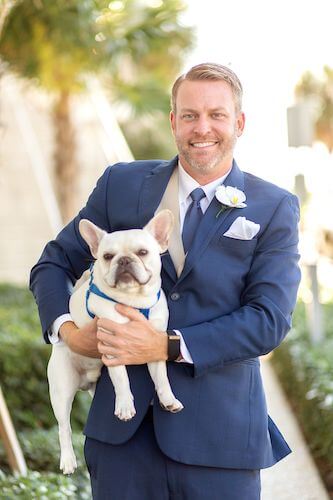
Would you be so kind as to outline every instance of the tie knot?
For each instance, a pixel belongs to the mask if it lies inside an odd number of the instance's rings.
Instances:
[[[203,198],[206,196],[204,190],[201,188],[195,188],[190,194],[191,197],[194,202],[198,202]]]

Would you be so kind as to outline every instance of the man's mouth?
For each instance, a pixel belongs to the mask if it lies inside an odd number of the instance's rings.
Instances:
[[[192,147],[197,148],[207,148],[215,146],[218,142],[219,141],[207,141],[205,142],[192,142],[190,143]]]

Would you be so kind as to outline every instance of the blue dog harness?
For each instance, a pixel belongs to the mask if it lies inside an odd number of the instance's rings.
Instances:
[[[95,314],[93,314],[89,308],[88,304],[89,298],[91,293],[109,301],[116,303],[121,303],[113,299],[101,291],[93,282],[93,270],[91,267],[90,273],[90,277],[89,286],[86,293],[86,309],[88,313],[91,318],[95,318]],[[149,316],[151,308],[159,301],[161,293],[160,289],[157,295],[157,299],[155,303],[149,308],[134,308],[136,309],[146,317],[146,319],[149,319]]]

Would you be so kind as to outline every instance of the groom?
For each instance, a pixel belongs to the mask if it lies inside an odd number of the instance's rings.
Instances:
[[[280,344],[290,327],[300,276],[297,250],[299,209],[296,197],[282,189],[240,170],[233,158],[234,147],[244,128],[245,119],[242,109],[242,88],[238,78],[229,68],[216,64],[200,64],[176,80],[172,92],[171,124],[179,154],[170,162],[156,160],[117,164],[108,168],[99,180],[86,205],[72,222],[47,246],[31,274],[31,288],[38,303],[43,330],[47,342],[65,341],[74,351],[91,356],[101,356],[105,365],[127,364],[137,413],[131,421],[123,423],[114,416],[114,391],[104,366],[99,380],[85,430],[86,438],[85,453],[95,499],[162,500],[166,499],[217,500],[258,500],[260,496],[260,469],[272,466],[291,451],[267,413],[258,357],[271,351]],[[162,282],[168,301],[170,316],[168,333],[155,331],[138,311],[121,305],[116,308],[131,320],[123,326],[101,317],[79,330],[68,315],[68,302],[72,286],[89,264],[89,249],[78,233],[78,223],[84,217],[109,232],[130,228],[142,228],[162,207],[174,211],[176,225],[168,251],[163,257]],[[160,408],[145,363],[158,360],[168,360],[168,373],[171,384],[184,406],[181,412],[172,415]]]

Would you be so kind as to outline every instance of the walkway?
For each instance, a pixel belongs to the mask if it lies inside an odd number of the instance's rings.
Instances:
[[[303,437],[295,417],[283,392],[274,371],[267,358],[264,358],[261,363],[262,371],[266,393],[268,409],[271,416],[282,432],[286,440],[293,451],[290,455],[273,467],[262,472],[262,500],[327,500],[329,499]]]

